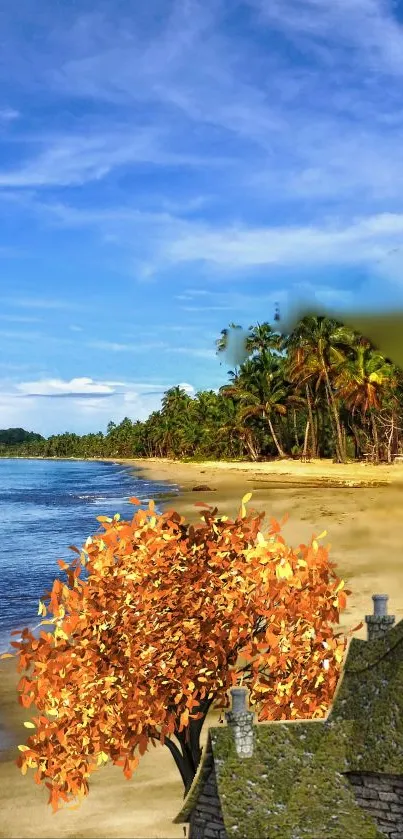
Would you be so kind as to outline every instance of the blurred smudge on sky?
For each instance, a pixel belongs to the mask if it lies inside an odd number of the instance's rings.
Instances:
[[[311,303],[305,300],[296,303],[291,307],[286,317],[280,320],[280,330],[287,334],[292,331],[298,321],[303,317],[308,315],[325,316],[332,318],[351,328],[370,340],[375,347],[384,357],[388,358],[398,366],[403,368],[403,309],[392,309],[376,312],[368,310],[363,307],[352,310],[346,310],[341,308],[319,305],[316,301]]]
[[[229,327],[227,335],[227,346],[225,352],[225,360],[232,370],[233,369],[241,365],[243,361],[247,358],[248,354],[246,347],[246,343],[248,336],[248,331],[240,327]]]
[[[314,300],[300,299],[291,304],[285,314],[281,313],[279,322],[273,324],[273,328],[284,334],[289,334],[303,317],[311,315],[320,316],[326,316],[337,320],[368,338],[379,352],[398,366],[403,368],[403,308],[386,310],[375,313],[366,309],[344,310],[340,308],[323,305]],[[232,369],[241,365],[248,355],[246,344],[249,332],[241,327],[229,327],[227,334],[227,347],[224,354],[226,361]]]

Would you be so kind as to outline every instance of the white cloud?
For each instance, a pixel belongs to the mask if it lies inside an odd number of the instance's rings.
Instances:
[[[111,419],[118,424],[128,414],[132,420],[144,420],[154,411],[160,409],[162,396],[170,388],[176,386],[177,382],[173,380],[165,382],[137,382],[118,380],[95,380],[89,377],[78,377],[70,380],[46,378],[36,380],[14,383],[7,379],[0,380],[0,410],[2,427],[23,427],[29,430],[34,430],[46,436],[67,430],[77,433],[86,433],[99,429],[105,432],[107,424]],[[194,386],[187,382],[182,382],[178,385],[193,397],[195,391]],[[43,398],[46,398],[46,412],[43,408]]]
[[[64,381],[60,379],[51,379],[39,381],[23,382],[17,385],[17,390],[26,395],[55,397],[69,395],[88,395],[108,395],[113,394],[114,390],[110,386],[100,383],[98,383],[87,377],[74,378],[69,381]]]
[[[346,223],[332,224],[321,226],[282,226],[263,228],[231,227],[225,228],[194,226],[194,230],[179,237],[167,247],[167,256],[173,263],[197,261],[209,262],[228,268],[267,265],[310,265],[331,264],[335,265],[372,264],[382,259],[393,246],[400,243],[403,232],[403,214],[386,213]]]
[[[194,396],[195,392],[195,388],[190,384],[186,382],[179,382],[177,386],[183,390],[190,396]]]

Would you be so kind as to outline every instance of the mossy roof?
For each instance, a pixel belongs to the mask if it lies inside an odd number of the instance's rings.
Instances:
[[[325,836],[331,839],[341,839],[354,835],[355,839],[384,839],[374,821],[356,802],[353,790],[343,772],[374,772],[403,775],[403,620],[378,641],[351,640],[333,704],[326,720],[263,723],[255,725],[255,745],[253,758],[241,759],[237,756],[230,726],[211,727],[199,769],[181,811],[175,819],[175,823],[187,823],[204,784],[214,765],[224,822],[228,835],[244,839],[253,839],[257,836],[274,836],[278,839],[314,839]]]

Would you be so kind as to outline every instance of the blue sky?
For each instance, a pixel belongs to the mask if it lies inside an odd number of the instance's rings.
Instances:
[[[227,368],[216,359],[213,341],[232,320],[245,326],[272,319],[275,300],[285,311],[297,299],[311,299],[328,306],[378,308],[403,304],[402,242],[403,226],[403,7],[391,0],[233,0],[165,0],[62,3],[24,0],[3,5],[0,15],[2,46],[0,57],[0,427],[22,426],[42,433],[104,431],[109,420],[146,418],[169,387],[181,383],[190,394],[225,383]]]

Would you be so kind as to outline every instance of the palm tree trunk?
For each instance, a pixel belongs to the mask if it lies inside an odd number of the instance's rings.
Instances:
[[[270,417],[267,417],[267,419],[269,426],[271,434],[272,434],[273,440],[278,451],[279,456],[283,458],[287,457],[286,456],[277,437]]]
[[[313,415],[314,425],[315,447],[315,451],[314,455],[315,457],[319,457],[319,438],[320,430],[319,419],[319,415],[317,410],[316,409]]]
[[[310,429],[311,433],[311,438],[312,456],[316,458],[317,450],[317,442],[315,432],[314,421],[313,416],[311,396],[309,385],[310,384],[306,383],[306,395],[308,408],[309,422]]]
[[[351,422],[350,427],[353,435],[354,441],[354,446],[355,450],[354,455],[357,460],[361,459],[362,454],[361,449],[360,441],[359,438],[357,428],[354,422]]]
[[[294,437],[296,445],[299,449],[299,442],[297,426],[296,410],[297,409],[293,408],[293,425]]]
[[[394,437],[394,412],[392,412],[391,419],[391,426],[390,431],[388,436],[387,449],[387,462],[391,464],[393,459],[392,454],[392,448]]]
[[[397,420],[398,419],[397,415],[395,411],[393,411],[393,423],[394,431],[392,441],[392,458],[398,453],[399,445],[399,432]]]
[[[244,439],[244,441],[253,461],[257,461],[259,456],[258,453],[255,448],[252,441],[252,435],[245,434]]]
[[[328,402],[331,420],[333,426],[335,430],[335,434],[336,456],[339,462],[345,463],[346,460],[343,443],[343,439],[339,415],[333,393],[332,391],[327,369],[325,364],[323,364],[323,368],[325,376],[326,393]]]
[[[323,451],[323,433],[324,421],[322,408],[319,402],[316,412],[317,422],[317,457],[321,458]]]
[[[308,458],[307,457],[308,438],[309,432],[310,420],[308,419],[306,423],[305,433],[304,438],[304,443],[302,457],[304,459]]]
[[[337,459],[340,459],[340,456],[338,447],[337,436],[334,421],[334,417],[332,411],[331,401],[326,383],[325,384],[325,391],[328,410],[329,419],[331,428],[332,436],[332,441],[334,449],[335,454]]]
[[[347,460],[347,442],[346,429],[344,424],[345,423],[341,424],[342,433],[343,445],[343,450],[346,458]]]
[[[379,463],[380,456],[379,447],[379,442],[378,431],[376,423],[375,415],[373,411],[371,411],[371,422],[373,435],[374,449],[374,459],[375,463]]]

